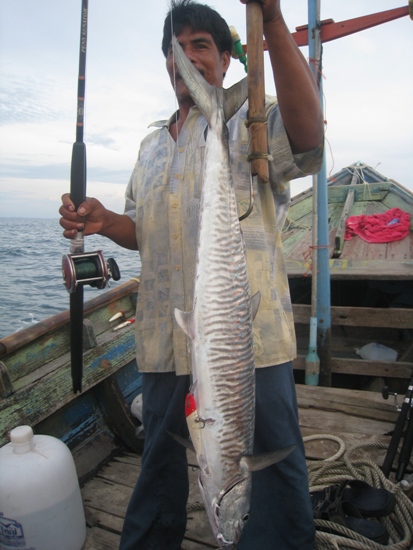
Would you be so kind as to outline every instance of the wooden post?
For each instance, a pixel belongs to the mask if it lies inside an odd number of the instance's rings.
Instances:
[[[248,89],[249,109],[248,122],[251,140],[251,151],[250,158],[252,175],[257,175],[260,181],[265,183],[269,180],[268,157],[267,134],[265,104],[264,67],[263,38],[263,26],[262,9],[261,4],[255,1],[250,1],[246,6],[247,32],[248,64]]]

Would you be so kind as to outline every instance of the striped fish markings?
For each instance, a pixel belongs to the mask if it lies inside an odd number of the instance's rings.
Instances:
[[[192,384],[187,402],[195,403],[195,423],[189,423],[192,442],[200,469],[199,485],[211,526],[221,548],[233,548],[238,541],[248,517],[251,488],[251,472],[265,467],[285,457],[293,448],[286,449],[260,457],[253,457],[255,402],[255,375],[252,322],[259,305],[260,295],[250,296],[244,245],[241,233],[230,163],[226,121],[241,107],[247,96],[246,78],[227,90],[209,85],[185,55],[177,40],[174,36],[172,42],[177,68],[192,97],[208,123],[202,188],[193,310],[185,313],[175,308],[175,320],[188,336],[191,348]]]

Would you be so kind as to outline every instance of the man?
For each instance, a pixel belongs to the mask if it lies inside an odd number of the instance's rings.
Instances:
[[[142,263],[141,281],[136,315],[137,335],[137,363],[142,374],[143,416],[146,437],[141,472],[127,511],[120,546],[122,550],[142,549],[179,550],[185,532],[188,489],[186,450],[168,436],[167,431],[188,437],[183,405],[189,386],[190,364],[185,335],[175,322],[173,309],[190,310],[193,296],[199,208],[206,123],[176,70],[171,44],[172,31],[190,60],[210,84],[221,87],[230,62],[232,42],[227,24],[213,9],[188,0],[174,1],[165,21],[162,48],[166,58],[166,65],[180,108],[169,120],[155,124],[159,127],[142,141],[138,159],[127,189],[125,214],[120,215],[108,210],[96,199],[88,199],[75,211],[68,195],[63,196],[61,225],[67,238],[73,238],[80,229],[85,235],[100,233],[129,249],[139,249]],[[296,352],[292,310],[282,252],[281,232],[290,200],[288,180],[319,171],[323,142],[323,123],[316,84],[307,63],[291,37],[282,16],[279,0],[261,0],[265,34],[276,85],[278,104],[273,97],[267,100],[269,149],[273,159],[270,163],[270,182],[264,185],[254,181],[255,203],[253,213],[242,223],[251,293],[261,291],[261,304],[254,323],[254,349],[256,367],[256,422],[254,452],[259,453],[296,445],[295,451],[282,462],[253,474],[251,516],[238,545],[240,550],[311,550],[314,543],[314,532],[303,446],[299,426],[291,362]],[[240,211],[249,197],[249,138],[245,123],[248,106],[244,105],[228,123],[232,170]]]

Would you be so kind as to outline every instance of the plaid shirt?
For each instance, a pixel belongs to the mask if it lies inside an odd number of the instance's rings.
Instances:
[[[186,311],[192,310],[204,154],[206,122],[196,106],[190,111],[176,143],[167,129],[174,118],[152,124],[159,128],[144,138],[141,145],[138,159],[127,188],[125,211],[136,223],[136,234],[142,265],[136,316],[136,341],[137,363],[141,372],[161,372],[174,371],[178,374],[190,374],[190,358],[185,334],[176,323],[173,312],[175,308]],[[268,98],[268,144],[272,159],[269,164],[270,183],[264,184],[254,181],[254,207],[251,214],[241,223],[245,244],[251,295],[261,291],[261,303],[253,324],[254,336],[255,364],[259,368],[291,361],[296,355],[296,344],[289,288],[282,250],[281,233],[290,202],[289,180],[318,172],[322,161],[322,145],[313,151],[298,155],[292,153],[275,98]],[[245,123],[248,108],[246,103],[228,123],[231,165],[240,216],[248,208],[250,191],[249,136]]]

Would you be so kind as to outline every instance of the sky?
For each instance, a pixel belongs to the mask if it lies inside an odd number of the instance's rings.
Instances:
[[[57,218],[61,195],[70,190],[70,167],[72,146],[75,141],[81,10],[81,0],[0,0],[0,217]],[[148,125],[154,121],[167,118],[177,109],[174,94],[165,69],[165,60],[160,48],[164,18],[168,9],[168,0],[89,0],[86,78],[84,140],[87,153],[87,195],[96,197],[115,212],[123,212],[124,191],[137,157],[140,141],[149,132]],[[323,48],[323,82],[326,129],[326,159],[328,176],[357,161],[364,162],[413,191],[413,62],[413,21],[406,16],[395,21],[325,44]],[[407,0],[321,0],[321,20],[332,19],[336,22],[407,5]],[[217,9],[230,25],[234,25],[245,44],[245,7],[237,0],[202,0]],[[308,0],[282,0],[283,13],[290,31],[308,22]],[[233,59],[225,83],[227,87],[245,76],[242,65]],[[267,53],[265,57],[266,93],[276,94]],[[311,186],[311,177],[291,183],[293,195]],[[303,54],[308,59],[308,47],[302,47]]]

